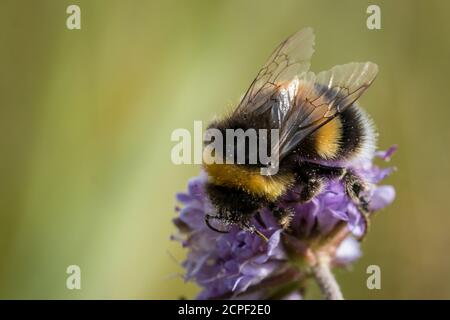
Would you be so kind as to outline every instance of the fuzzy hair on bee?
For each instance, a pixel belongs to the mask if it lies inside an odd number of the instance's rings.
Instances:
[[[227,130],[257,130],[257,149],[262,146],[263,138],[258,129],[277,130],[278,140],[266,139],[269,150],[276,150],[278,155],[278,171],[272,175],[262,175],[260,169],[268,166],[257,155],[256,162],[250,163],[251,154],[248,147],[251,143],[245,139],[239,142],[244,146],[235,145],[233,151],[244,150],[244,162],[206,162],[203,166],[208,176],[206,192],[216,211],[206,215],[205,221],[209,227],[219,232],[227,232],[211,224],[214,219],[223,225],[237,225],[242,229],[257,233],[264,238],[250,222],[262,208],[266,207],[270,209],[282,227],[288,228],[291,216],[289,210],[278,207],[278,200],[295,186],[301,186],[299,202],[307,202],[320,192],[327,179],[340,179],[344,182],[346,191],[362,213],[366,214],[368,205],[362,195],[365,185],[358,176],[348,168],[353,162],[370,156],[375,151],[376,135],[373,122],[362,108],[356,104],[357,100],[371,84],[377,75],[378,69],[376,64],[369,62],[340,65],[316,74],[309,70],[314,44],[314,35],[311,28],[306,28],[289,37],[279,45],[259,72],[237,107],[227,116],[210,124],[209,129],[217,129],[225,138]],[[215,156],[224,160],[228,155],[228,149],[224,148],[216,151]],[[236,140],[224,142],[227,144]]]

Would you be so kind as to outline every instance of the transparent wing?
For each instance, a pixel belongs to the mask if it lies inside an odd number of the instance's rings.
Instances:
[[[321,72],[316,75],[311,72],[306,73],[298,79],[296,99],[283,117],[279,127],[280,131],[279,144],[274,147],[279,148],[280,160],[302,141],[307,136],[331,120],[337,115],[355,102],[371,84],[375,78],[378,72],[378,68],[376,64],[369,62],[364,63],[352,63],[336,66],[327,71]],[[281,113],[276,110],[285,108],[280,97],[277,102],[271,104],[272,110],[272,118],[275,113]]]
[[[279,92],[280,86],[286,81],[290,81],[297,75],[301,75],[309,70],[311,57],[314,51],[314,36],[312,28],[305,28],[294,34],[284,41],[277,47],[261,70],[259,72],[234,112],[252,113],[256,111],[261,114],[270,107],[268,102],[271,97]]]

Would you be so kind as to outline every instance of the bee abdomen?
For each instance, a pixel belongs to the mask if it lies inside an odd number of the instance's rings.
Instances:
[[[376,135],[374,125],[371,119],[363,109],[354,104],[347,108],[343,113],[338,116],[342,124],[342,135],[339,150],[336,156],[337,160],[352,160],[366,158],[370,158],[374,153],[376,146]]]
[[[339,115],[306,138],[299,146],[299,152],[301,156],[307,159],[316,160],[350,161],[355,159],[366,158],[370,157],[375,150],[376,138],[374,126],[372,121],[363,109],[355,105],[351,105]]]

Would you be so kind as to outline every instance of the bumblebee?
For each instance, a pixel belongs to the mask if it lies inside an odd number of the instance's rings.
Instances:
[[[208,196],[215,209],[215,213],[205,214],[205,223],[216,232],[226,232],[212,224],[213,219],[221,225],[236,225],[245,230],[256,233],[266,239],[251,223],[251,219],[264,207],[269,208],[283,228],[288,228],[291,216],[291,212],[278,206],[281,198],[289,191],[299,186],[299,202],[307,202],[320,192],[325,182],[330,179],[341,179],[348,195],[355,203],[361,212],[366,216],[368,211],[368,204],[363,195],[365,187],[363,182],[350,168],[354,162],[370,156],[375,151],[376,135],[372,121],[362,108],[355,104],[357,100],[375,79],[378,71],[377,65],[370,62],[339,65],[318,74],[309,71],[311,57],[314,51],[314,34],[312,28],[306,28],[289,37],[278,46],[261,69],[236,108],[227,116],[210,124],[209,128],[218,130],[224,134],[227,129],[277,129],[279,135],[277,141],[269,141],[270,149],[278,152],[278,171],[272,175],[262,175],[260,169],[268,165],[259,160],[255,163],[204,163],[203,167],[208,175],[206,190]],[[217,151],[225,158],[226,149]],[[247,153],[245,159],[250,158]]]

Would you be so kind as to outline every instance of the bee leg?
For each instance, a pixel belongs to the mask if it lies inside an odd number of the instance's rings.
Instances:
[[[335,178],[341,179],[344,183],[346,193],[355,204],[360,212],[365,224],[364,233],[359,240],[362,240],[367,233],[369,226],[369,204],[362,194],[366,187],[364,183],[359,176],[346,168],[340,167],[329,167],[324,165],[308,162],[302,162],[299,167],[298,174],[299,183],[304,186],[300,194],[300,200],[307,201],[312,199],[316,194],[320,192],[317,181],[322,181],[321,178],[337,179]]]
[[[321,178],[317,177],[313,177],[308,180],[304,183],[302,188],[299,194],[299,199],[301,203],[305,203],[310,201],[311,200],[318,194],[322,191],[323,187],[323,181]]]
[[[362,239],[367,233],[369,226],[369,213],[368,202],[362,194],[366,186],[359,176],[346,168],[340,167],[329,167],[324,165],[308,162],[302,162],[299,167],[298,174],[299,181],[305,186],[300,194],[300,198],[304,200],[309,200],[315,196],[320,190],[316,181],[322,178],[336,179],[341,179],[344,183],[346,193],[355,204],[364,220],[364,233],[361,238]]]
[[[297,173],[297,179],[302,188],[299,194],[299,201],[303,203],[309,201],[322,191],[325,177],[330,179],[337,178],[343,176],[345,169],[340,167],[330,167],[319,164],[308,162],[302,162],[299,166]]]
[[[354,201],[360,205],[364,212],[368,212],[368,203],[361,194],[365,188],[365,184],[358,175],[357,175],[352,171],[346,168],[340,167],[330,167],[319,164],[307,162],[302,162],[298,174],[299,181],[307,186],[303,189],[306,189],[304,196],[306,199],[308,194],[314,192],[307,189],[313,190],[318,188],[319,183],[316,181],[322,182],[322,178],[335,179],[340,179],[344,182],[347,195]]]
[[[343,180],[345,185],[345,189],[347,194],[352,200],[355,204],[360,212],[364,221],[364,234],[360,238],[361,241],[367,234],[370,224],[369,217],[370,210],[369,209],[369,203],[362,194],[366,187],[364,182],[355,174],[351,171],[347,170],[343,176]]]
[[[313,199],[314,197],[322,191],[323,187],[323,179],[319,178],[312,179],[299,181],[296,183],[301,186],[301,192],[293,191],[297,196],[296,198],[292,200],[284,201],[285,204],[294,206],[300,203],[306,203]]]
[[[273,203],[268,206],[274,216],[277,220],[278,224],[286,231],[289,227],[293,217],[293,213],[292,210],[285,208],[281,208]]]

